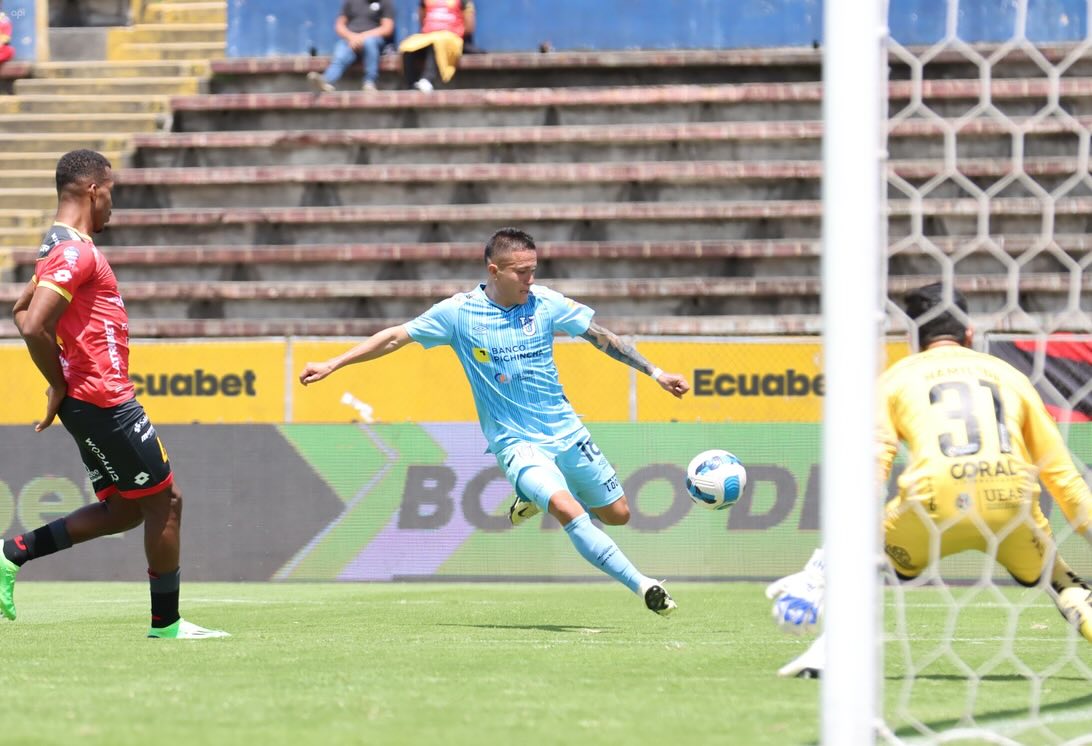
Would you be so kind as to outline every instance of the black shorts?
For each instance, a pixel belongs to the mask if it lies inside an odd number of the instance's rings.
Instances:
[[[135,398],[114,407],[104,408],[67,396],[60,407],[59,416],[64,426],[76,441],[95,494],[102,501],[115,492],[126,498],[140,498],[163,490],[172,483],[173,477],[167,453],[142,407]]]

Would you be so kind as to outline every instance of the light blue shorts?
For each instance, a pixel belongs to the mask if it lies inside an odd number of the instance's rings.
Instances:
[[[588,509],[605,507],[623,496],[624,492],[615,470],[592,440],[586,428],[572,447],[559,453],[539,445],[528,443],[518,443],[502,449],[497,455],[499,465],[520,498],[535,503],[543,512],[547,512],[550,496],[562,490],[570,492]]]

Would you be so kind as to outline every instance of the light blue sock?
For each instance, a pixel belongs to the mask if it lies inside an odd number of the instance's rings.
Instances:
[[[593,524],[588,514],[584,513],[567,524],[564,529],[578,552],[590,563],[625,585],[633,592],[638,592],[642,582],[650,579],[640,573],[609,536]]]

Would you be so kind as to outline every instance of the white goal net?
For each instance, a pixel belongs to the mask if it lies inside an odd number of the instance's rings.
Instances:
[[[968,298],[978,346],[1025,368],[1060,421],[1079,465],[1089,458],[1079,416],[1092,387],[1092,375],[1080,380],[1081,365],[1092,374],[1091,338],[1064,334],[1092,332],[1088,303],[1090,191],[1089,154],[1089,39],[1065,42],[1081,19],[1058,11],[1054,17],[1029,18],[1029,2],[995,3],[1000,19],[968,18],[967,3],[947,0],[940,38],[927,45],[909,45],[890,37],[887,285],[892,329],[907,328],[896,301],[906,290],[938,279],[957,288]],[[1046,575],[1034,589],[1014,585],[993,559],[1005,529],[994,535],[983,525],[987,554],[964,553],[933,564],[913,582],[889,582],[885,676],[890,689],[885,700],[886,737],[893,742],[974,740],[999,743],[1092,743],[1092,647],[1055,611]],[[1073,532],[1058,509],[1049,512],[1059,551],[1078,572],[1092,573],[1087,543]],[[955,702],[936,699],[937,683],[943,681],[949,699],[953,681],[961,681]],[[989,38],[1011,23],[1007,38]],[[939,525],[933,544],[951,526]]]
[[[886,254],[880,282],[886,290],[884,331],[889,339],[906,338],[910,323],[901,307],[905,292],[937,280],[967,296],[976,349],[1001,357],[1028,375],[1047,404],[1086,482],[1092,457],[1092,180],[1088,145],[1092,126],[1092,1],[1035,0],[906,2],[890,1],[886,8],[891,35],[887,40],[886,185]],[[875,726],[868,740],[901,743],[1092,744],[1092,646],[1057,611],[1048,572],[1034,588],[1017,585],[996,561],[997,548],[1014,526],[994,531],[979,523],[987,550],[936,559],[916,579],[899,582],[889,568],[885,571],[879,648]],[[1092,552],[1085,537],[1074,532],[1045,488],[1040,504],[1050,523],[1058,553],[1082,578],[1092,577]],[[921,507],[922,523],[931,525],[933,551],[956,521],[934,525]],[[833,625],[833,594],[828,595],[828,637]],[[833,526],[824,522],[829,555]],[[824,720],[829,719],[828,690],[824,688]],[[832,18],[828,8],[826,38],[830,44]],[[832,731],[824,721],[824,742],[832,742]],[[1046,540],[1046,562],[1055,551]],[[824,495],[824,512],[835,505]],[[836,639],[826,649],[837,656]],[[1014,523],[1032,521],[1026,513]]]

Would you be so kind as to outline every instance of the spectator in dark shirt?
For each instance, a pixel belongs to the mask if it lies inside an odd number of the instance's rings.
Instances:
[[[394,30],[394,15],[391,0],[344,0],[341,12],[335,21],[335,31],[339,37],[335,45],[329,65],[323,74],[312,71],[307,77],[316,89],[322,92],[334,92],[336,81],[341,78],[347,68],[358,60],[363,59],[364,75],[362,90],[375,90],[378,78],[380,57],[383,46],[390,41]]]

